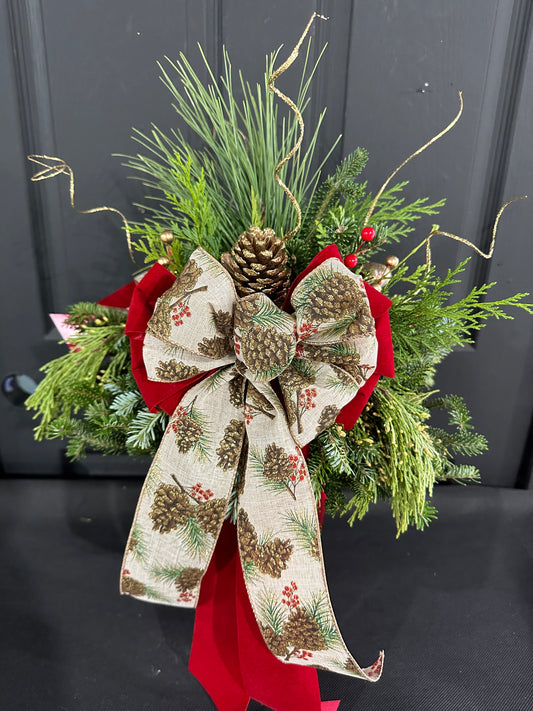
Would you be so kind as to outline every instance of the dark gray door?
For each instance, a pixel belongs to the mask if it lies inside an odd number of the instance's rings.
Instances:
[[[314,9],[331,19],[314,25],[314,52],[326,41],[330,43],[316,79],[308,127],[323,105],[329,106],[321,143],[326,147],[338,133],[344,133],[336,158],[363,144],[372,156],[365,176],[376,189],[396,165],[448,122],[458,109],[457,90],[464,90],[465,116],[453,132],[406,167],[401,177],[410,180],[409,197],[449,198],[439,221],[442,228],[487,247],[490,227],[501,202],[531,190],[532,147],[529,135],[533,108],[533,56],[530,50],[532,4],[527,0],[408,0],[252,3],[241,0],[122,2],[46,0],[1,0],[0,5],[0,64],[2,159],[2,248],[0,376],[16,371],[36,377],[39,364],[63,351],[46,337],[51,329],[46,315],[80,299],[97,300],[130,279],[128,256],[118,218],[110,214],[79,216],[68,206],[66,178],[30,185],[27,153],[59,155],[76,170],[77,203],[83,208],[109,204],[132,216],[131,204],[142,194],[113,153],[132,153],[131,127],[147,130],[151,121],[166,129],[175,121],[166,91],[158,79],[156,61],[182,51],[197,62],[196,42],[200,42],[214,68],[219,68],[223,44],[228,48],[234,67],[241,67],[249,80],[262,81],[265,54],[283,44],[288,53]],[[520,313],[514,322],[490,324],[473,347],[451,356],[441,370],[439,385],[444,391],[464,393],[472,409],[476,426],[490,439],[491,453],[479,460],[486,483],[512,485],[527,476],[530,453],[528,438],[533,409],[533,383],[530,376],[533,349],[531,320]],[[495,257],[487,265],[474,258],[463,289],[482,279],[499,282],[495,295],[530,289],[532,203],[523,201],[511,207],[502,220]],[[0,452],[5,473],[61,473],[61,443],[33,444],[29,414],[1,400]],[[445,268],[466,255],[462,246],[438,237],[434,242],[434,260]],[[423,238],[430,225],[424,224],[408,248]],[[295,84],[288,71],[281,84],[290,91]]]

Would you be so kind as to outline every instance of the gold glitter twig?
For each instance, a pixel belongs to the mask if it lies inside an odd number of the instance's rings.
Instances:
[[[275,80],[284,72],[289,68],[298,56],[300,48],[315,18],[328,20],[329,18],[314,12],[299,40],[288,58],[277,70],[272,73],[268,79],[269,90],[274,93],[286,103],[294,113],[299,124],[299,136],[297,141],[292,149],[278,164],[275,169],[275,178],[284,191],[292,202],[297,214],[298,218],[296,227],[286,233],[282,238],[285,242],[292,237],[299,231],[302,222],[301,209],[295,197],[279,176],[279,172],[282,166],[290,160],[296,153],[302,144],[304,132],[304,123],[302,115],[293,100],[280,91],[274,84]]]
[[[371,216],[380,197],[394,176],[412,159],[421,153],[432,144],[438,140],[454,127],[460,118],[463,111],[463,103],[462,92],[459,91],[460,108],[454,119],[439,133],[404,160],[390,175],[380,189],[372,202],[364,220],[364,225],[368,225]]]
[[[122,212],[115,208],[106,206],[98,207],[86,210],[81,210],[76,207],[74,199],[75,191],[75,187],[74,174],[72,168],[61,159],[57,157],[53,157],[45,155],[38,155],[34,154],[28,156],[28,160],[40,166],[45,169],[38,172],[31,177],[31,181],[35,182],[54,177],[63,173],[69,175],[69,191],[71,207],[77,212],[81,214],[90,214],[105,211],[113,212],[121,216],[126,230],[128,249],[131,259],[135,263],[132,247],[131,236],[128,221]],[[42,161],[52,161],[51,165]]]
[[[487,253],[482,252],[478,247],[468,240],[462,237],[440,230],[437,224],[435,225],[422,244],[426,243],[426,262],[428,271],[431,266],[431,254],[430,241],[433,236],[438,235],[443,235],[468,246],[485,259],[490,259],[493,255],[498,225],[501,216],[506,207],[512,203],[519,200],[526,199],[527,195],[512,198],[503,205],[498,212],[494,223],[491,242]]]

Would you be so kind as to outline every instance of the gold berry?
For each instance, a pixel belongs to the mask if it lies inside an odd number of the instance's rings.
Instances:
[[[172,243],[174,238],[172,231],[168,229],[166,229],[161,233],[160,238],[163,243],[167,245]]]
[[[398,257],[394,255],[389,255],[385,260],[385,264],[391,269],[393,269],[397,267],[399,263],[399,259]]]

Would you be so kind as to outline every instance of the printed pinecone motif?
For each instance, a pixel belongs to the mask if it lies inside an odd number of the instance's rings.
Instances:
[[[184,453],[189,451],[199,440],[202,434],[202,427],[189,416],[191,415],[184,414],[176,424],[176,445],[179,452]]]
[[[283,570],[287,569],[287,564],[293,552],[293,546],[289,539],[283,540],[276,538],[259,547],[259,555],[258,566],[261,572],[275,578],[280,578]]]
[[[296,607],[291,613],[284,627],[283,635],[289,645],[293,646],[296,649],[303,649],[311,651],[327,650],[327,644],[318,624],[314,619],[312,619],[308,612],[300,607]]]
[[[196,262],[191,258],[185,265],[183,269],[178,276],[171,288],[167,291],[167,295],[173,299],[180,298],[190,292],[194,289],[199,278],[203,272],[202,268],[198,266]]]
[[[225,499],[212,499],[200,503],[196,510],[196,518],[202,528],[205,532],[214,536],[218,531],[222,520],[226,511],[227,503]]]
[[[322,411],[317,424],[316,428],[316,432],[319,433],[326,429],[335,422],[340,410],[336,405],[326,405]]]
[[[274,655],[280,657],[285,657],[287,653],[287,643],[283,635],[279,635],[274,632],[271,627],[259,623],[261,632],[266,644]]]
[[[187,519],[195,517],[195,508],[187,494],[180,489],[180,487],[168,484],[161,484],[156,491],[153,504],[149,515],[153,522],[153,530],[159,530],[160,533],[167,533],[176,528],[178,525],[186,523]]]
[[[179,592],[184,592],[194,590],[199,584],[203,574],[203,570],[198,568],[188,567],[182,570],[175,582],[175,586]]]
[[[293,473],[293,467],[285,450],[274,443],[267,445],[265,452],[264,467],[263,474],[269,479],[282,482],[288,480]]]
[[[218,466],[225,471],[232,468],[236,468],[238,464],[240,455],[245,427],[244,421],[233,419],[226,427],[224,431],[224,435],[216,451],[218,458]]]
[[[226,337],[231,337],[233,332],[233,317],[231,313],[220,310],[213,312],[213,318],[215,323],[215,327],[217,331],[222,335]]]
[[[235,375],[229,382],[229,398],[231,403],[235,408],[242,409],[244,403],[243,396],[243,377],[239,373],[235,373]]]
[[[255,324],[248,328],[242,338],[241,347],[241,356],[246,365],[255,373],[268,373],[272,366],[282,366],[288,363],[295,342],[291,335],[282,333],[274,329]]]
[[[131,577],[127,576],[122,576],[121,585],[121,591],[126,594],[134,596],[140,596],[146,594],[146,585],[139,581],[138,581]]]
[[[202,342],[198,343],[198,350],[203,355],[215,359],[219,359],[232,352],[233,349],[231,340],[227,337],[214,336],[213,338],[204,337]]]
[[[318,538],[317,536],[313,536],[310,541],[309,550],[311,556],[317,560],[320,560],[320,548]]]
[[[265,396],[250,383],[249,382],[247,392],[247,403],[253,405],[255,409],[264,413],[265,414],[272,413],[275,409],[272,405],[268,398]],[[272,417],[274,415],[269,415]]]
[[[281,306],[285,298],[290,280],[290,269],[287,265],[288,257],[283,240],[277,237],[272,229],[261,229],[257,227],[253,227],[242,233],[232,248],[231,253],[224,253],[221,257],[221,262],[234,280],[237,293],[240,297],[259,292],[266,294],[274,303]]]
[[[133,534],[132,534],[129,539],[127,546],[127,550],[131,552],[135,552],[137,548],[139,542],[137,537]]]
[[[315,323],[322,323],[338,319],[348,314],[358,315],[364,304],[363,295],[351,277],[345,274],[334,272],[323,281],[309,296],[305,309],[306,317]]]
[[[348,657],[345,663],[344,667],[346,670],[351,672],[360,673],[360,670],[354,662],[350,657]]]
[[[353,337],[371,335],[374,331],[375,327],[375,323],[370,311],[364,303],[363,311],[359,314],[357,319],[352,322],[348,327],[346,333],[348,336]]]
[[[159,379],[170,382],[174,382],[190,378],[202,372],[195,366],[176,361],[176,359],[173,359],[167,362],[160,360],[158,366],[156,366],[156,374]]]
[[[169,337],[171,333],[172,320],[171,313],[172,308],[170,302],[162,300],[158,300],[156,307],[149,321],[148,320],[147,330],[157,336]]]
[[[258,558],[258,538],[254,527],[250,521],[248,515],[244,509],[240,509],[238,515],[238,539],[241,559],[243,563],[248,562],[257,562]]]
[[[300,391],[312,384],[316,383],[316,376],[302,372],[296,369],[292,363],[291,365],[282,372],[278,377],[282,388],[287,389],[292,392]]]

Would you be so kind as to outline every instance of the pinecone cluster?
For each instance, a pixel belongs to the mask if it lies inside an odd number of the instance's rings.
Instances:
[[[260,572],[274,578],[280,578],[282,571],[286,569],[294,548],[290,539],[282,540],[276,537],[264,544],[259,544],[257,533],[246,512],[240,508],[238,515],[238,527],[240,555],[243,563],[249,562],[254,564]]]
[[[198,502],[184,491],[181,487],[168,484],[161,484],[156,491],[149,515],[153,522],[153,529],[163,533],[167,533],[186,523],[188,519],[196,519],[204,531],[213,536],[217,534],[227,506],[226,500],[213,498],[205,501]]]
[[[236,371],[234,371],[234,376],[229,382],[229,398],[232,405],[236,408],[240,410],[244,407],[243,389],[244,378]]]
[[[306,317],[314,323],[321,323],[336,320],[348,314],[354,314],[358,315],[365,304],[363,295],[351,277],[346,274],[335,272],[325,279],[321,283],[311,294],[304,308]]]
[[[285,657],[288,652],[288,647],[286,639],[283,635],[276,634],[272,628],[267,625],[260,624],[260,630],[265,641],[271,652],[278,657]]]
[[[158,378],[163,381],[174,382],[190,378],[201,373],[200,369],[193,365],[188,365],[182,362],[177,362],[175,358],[167,362],[160,360],[155,370]]]
[[[265,451],[264,467],[263,472],[266,477],[272,481],[287,482],[293,472],[293,465],[288,455],[284,449],[273,443],[266,446]]]
[[[290,283],[290,269],[287,264],[288,257],[283,240],[277,237],[273,230],[256,227],[251,227],[248,231],[242,232],[230,253],[224,253],[221,257],[221,262],[233,279],[237,293],[241,297],[254,293],[265,293],[275,304],[282,306]]]
[[[225,429],[223,437],[216,451],[218,458],[218,466],[225,471],[236,468],[238,464],[240,456],[245,429],[245,425],[242,420],[232,419]]]
[[[202,342],[198,343],[198,350],[203,355],[215,359],[219,359],[232,352],[233,349],[232,342],[229,338],[225,337],[214,336],[213,338],[204,337]]]
[[[188,518],[195,518],[195,508],[190,497],[178,486],[167,484],[161,484],[155,493],[154,501],[149,515],[153,522],[153,530],[157,530],[161,533],[167,533],[181,525],[186,523]]]

